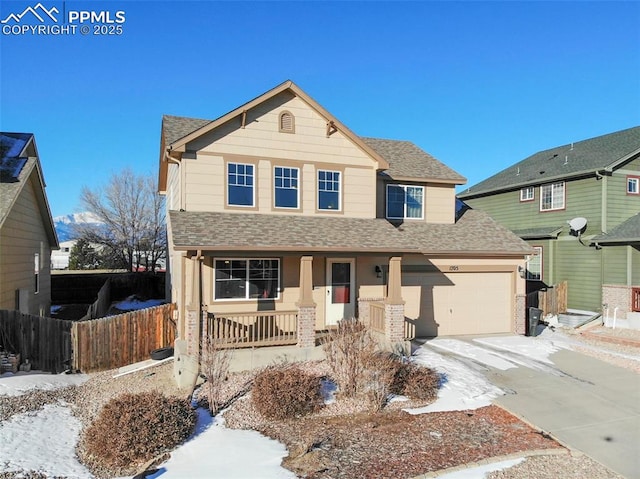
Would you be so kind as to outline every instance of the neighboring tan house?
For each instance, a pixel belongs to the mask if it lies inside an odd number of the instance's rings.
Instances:
[[[49,316],[51,297],[50,262],[51,250],[59,247],[45,191],[45,184],[33,133],[0,133],[0,309],[17,310],[32,315]]]
[[[602,136],[541,151],[515,164],[459,194],[459,198],[473,208],[484,211],[525,240],[537,250],[537,255],[529,260],[527,272],[528,279],[551,285],[564,281],[568,283],[568,308],[612,313],[618,307],[618,317],[631,310],[634,288],[640,287],[640,222],[637,214],[640,210],[640,126]]]
[[[467,180],[410,142],[359,137],[289,80],[213,121],[170,116],[163,117],[160,150],[159,190],[167,197],[169,254],[168,277],[171,299],[177,306],[178,327],[177,356],[185,350],[192,356],[197,352],[202,316],[210,334],[227,337],[239,331],[256,339],[256,331],[305,347],[314,346],[316,332],[332,327],[344,318],[358,317],[395,344],[408,337],[515,332],[524,333],[525,282],[518,274],[532,248],[479,210],[456,211],[455,186]],[[242,340],[238,345],[264,344],[259,338],[254,342]]]

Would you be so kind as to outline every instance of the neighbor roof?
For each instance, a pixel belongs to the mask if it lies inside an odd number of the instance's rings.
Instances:
[[[515,164],[479,183],[467,189],[458,195],[461,199],[466,199],[506,190],[515,189],[525,186],[539,184],[559,179],[564,179],[609,172],[630,160],[640,155],[640,126],[557,147],[539,152]]]
[[[563,226],[551,226],[547,227],[543,227],[529,228],[516,230],[512,230],[514,234],[525,240],[538,239],[552,239],[557,238],[562,231]]]
[[[32,177],[33,178],[36,197],[43,221],[50,243],[54,248],[58,248],[58,241],[45,192],[45,185],[35,143],[34,135],[30,133],[9,133],[1,132],[0,137],[0,226],[3,225],[23,189]]]
[[[631,243],[640,243],[640,213],[638,213],[628,219],[607,233],[596,236],[591,239],[592,243],[604,244],[613,243],[622,243],[626,244]]]
[[[436,255],[472,254],[479,255],[514,255],[521,256],[532,252],[531,247],[481,211],[468,210],[456,224],[428,224],[421,222],[405,222],[397,226],[384,219],[252,214],[236,213],[169,211],[174,248],[180,250],[240,251],[353,252],[388,253],[418,253]]]

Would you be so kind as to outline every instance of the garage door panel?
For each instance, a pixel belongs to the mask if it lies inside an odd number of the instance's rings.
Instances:
[[[406,302],[405,316],[416,320],[416,336],[425,336],[499,333],[511,331],[512,301],[512,273],[407,273],[403,275],[403,296]]]

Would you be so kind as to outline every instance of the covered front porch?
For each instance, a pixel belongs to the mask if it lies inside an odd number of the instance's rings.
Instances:
[[[358,318],[375,333],[391,345],[413,338],[413,328],[405,322],[404,307],[401,290],[401,256],[330,254],[303,255],[283,252],[269,256],[251,254],[241,257],[218,253],[195,252],[187,258],[187,269],[191,269],[192,298],[185,310],[184,337],[190,337],[191,348],[196,348],[200,337],[211,337],[220,347],[235,348],[294,345],[304,349],[316,346],[324,334],[345,318]]]

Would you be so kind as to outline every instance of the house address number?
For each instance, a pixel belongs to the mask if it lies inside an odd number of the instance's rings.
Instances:
[[[459,271],[459,269],[460,269],[458,265],[452,265],[450,266],[449,267],[449,271]]]

